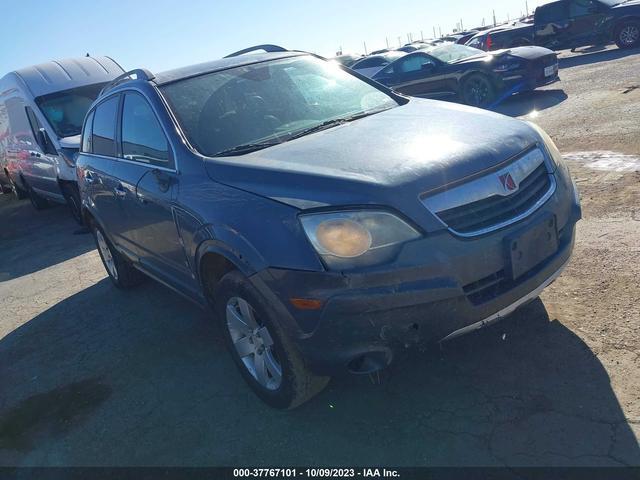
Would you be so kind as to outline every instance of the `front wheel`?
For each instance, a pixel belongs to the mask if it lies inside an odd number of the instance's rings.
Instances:
[[[465,80],[462,86],[462,99],[466,104],[477,107],[485,107],[491,105],[495,100],[495,89],[489,78],[481,74],[473,74]]]
[[[226,343],[236,364],[245,380],[256,394],[266,403],[274,408],[289,409],[297,407],[317,394],[327,385],[329,378],[316,376],[308,368],[300,353],[278,320],[275,310],[239,271],[231,271],[221,279],[214,293],[213,304],[217,315],[222,323]]]
[[[616,30],[615,41],[618,47],[622,49],[627,48],[632,48],[640,45],[640,22],[632,21],[621,24]]]

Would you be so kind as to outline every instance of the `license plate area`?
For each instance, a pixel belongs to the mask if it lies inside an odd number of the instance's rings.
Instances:
[[[520,232],[512,236],[506,238],[505,242],[506,254],[510,268],[506,269],[511,275],[511,279],[515,280],[538,265],[558,250],[558,240],[556,220],[555,215],[549,214],[539,222],[525,231]]]
[[[555,64],[544,68],[544,73],[545,77],[553,76],[558,70],[558,66],[559,65]]]

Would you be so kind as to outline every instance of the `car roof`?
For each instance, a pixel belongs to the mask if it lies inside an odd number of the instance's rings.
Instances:
[[[179,80],[204,74],[211,73],[237,67],[266,61],[298,56],[309,55],[305,52],[286,51],[284,52],[256,53],[235,56],[198,64],[179,68],[155,74],[154,82],[158,85],[162,85]]]
[[[13,73],[19,77],[35,97],[88,85],[108,82],[125,72],[118,63],[106,56],[98,57],[82,57],[51,61],[15,70]]]

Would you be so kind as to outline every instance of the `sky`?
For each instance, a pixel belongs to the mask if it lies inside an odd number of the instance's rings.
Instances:
[[[441,27],[443,33],[452,31],[461,19],[465,28],[481,24],[482,19],[491,24],[493,9],[498,20],[517,17],[524,13],[527,1],[530,11],[544,0],[396,0],[339,0],[307,1],[281,0],[277,1],[239,0],[156,0],[152,2],[135,0],[23,0],[19,1],[1,0],[3,21],[0,30],[0,77],[14,69],[50,60],[86,55],[109,55],[126,70],[141,67],[157,72],[211,60],[252,45],[274,43],[286,48],[309,51],[331,57],[340,47],[345,52],[364,52],[365,44],[368,51],[385,47],[387,39],[392,46],[407,43],[407,35],[412,34],[414,39],[433,37],[433,28]]]

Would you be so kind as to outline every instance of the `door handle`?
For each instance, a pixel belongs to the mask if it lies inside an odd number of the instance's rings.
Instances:
[[[114,187],[114,192],[117,198],[124,198],[126,194],[126,191],[120,183],[115,189]]]
[[[94,183],[94,179],[91,171],[86,171],[84,177],[86,183],[90,184]]]

